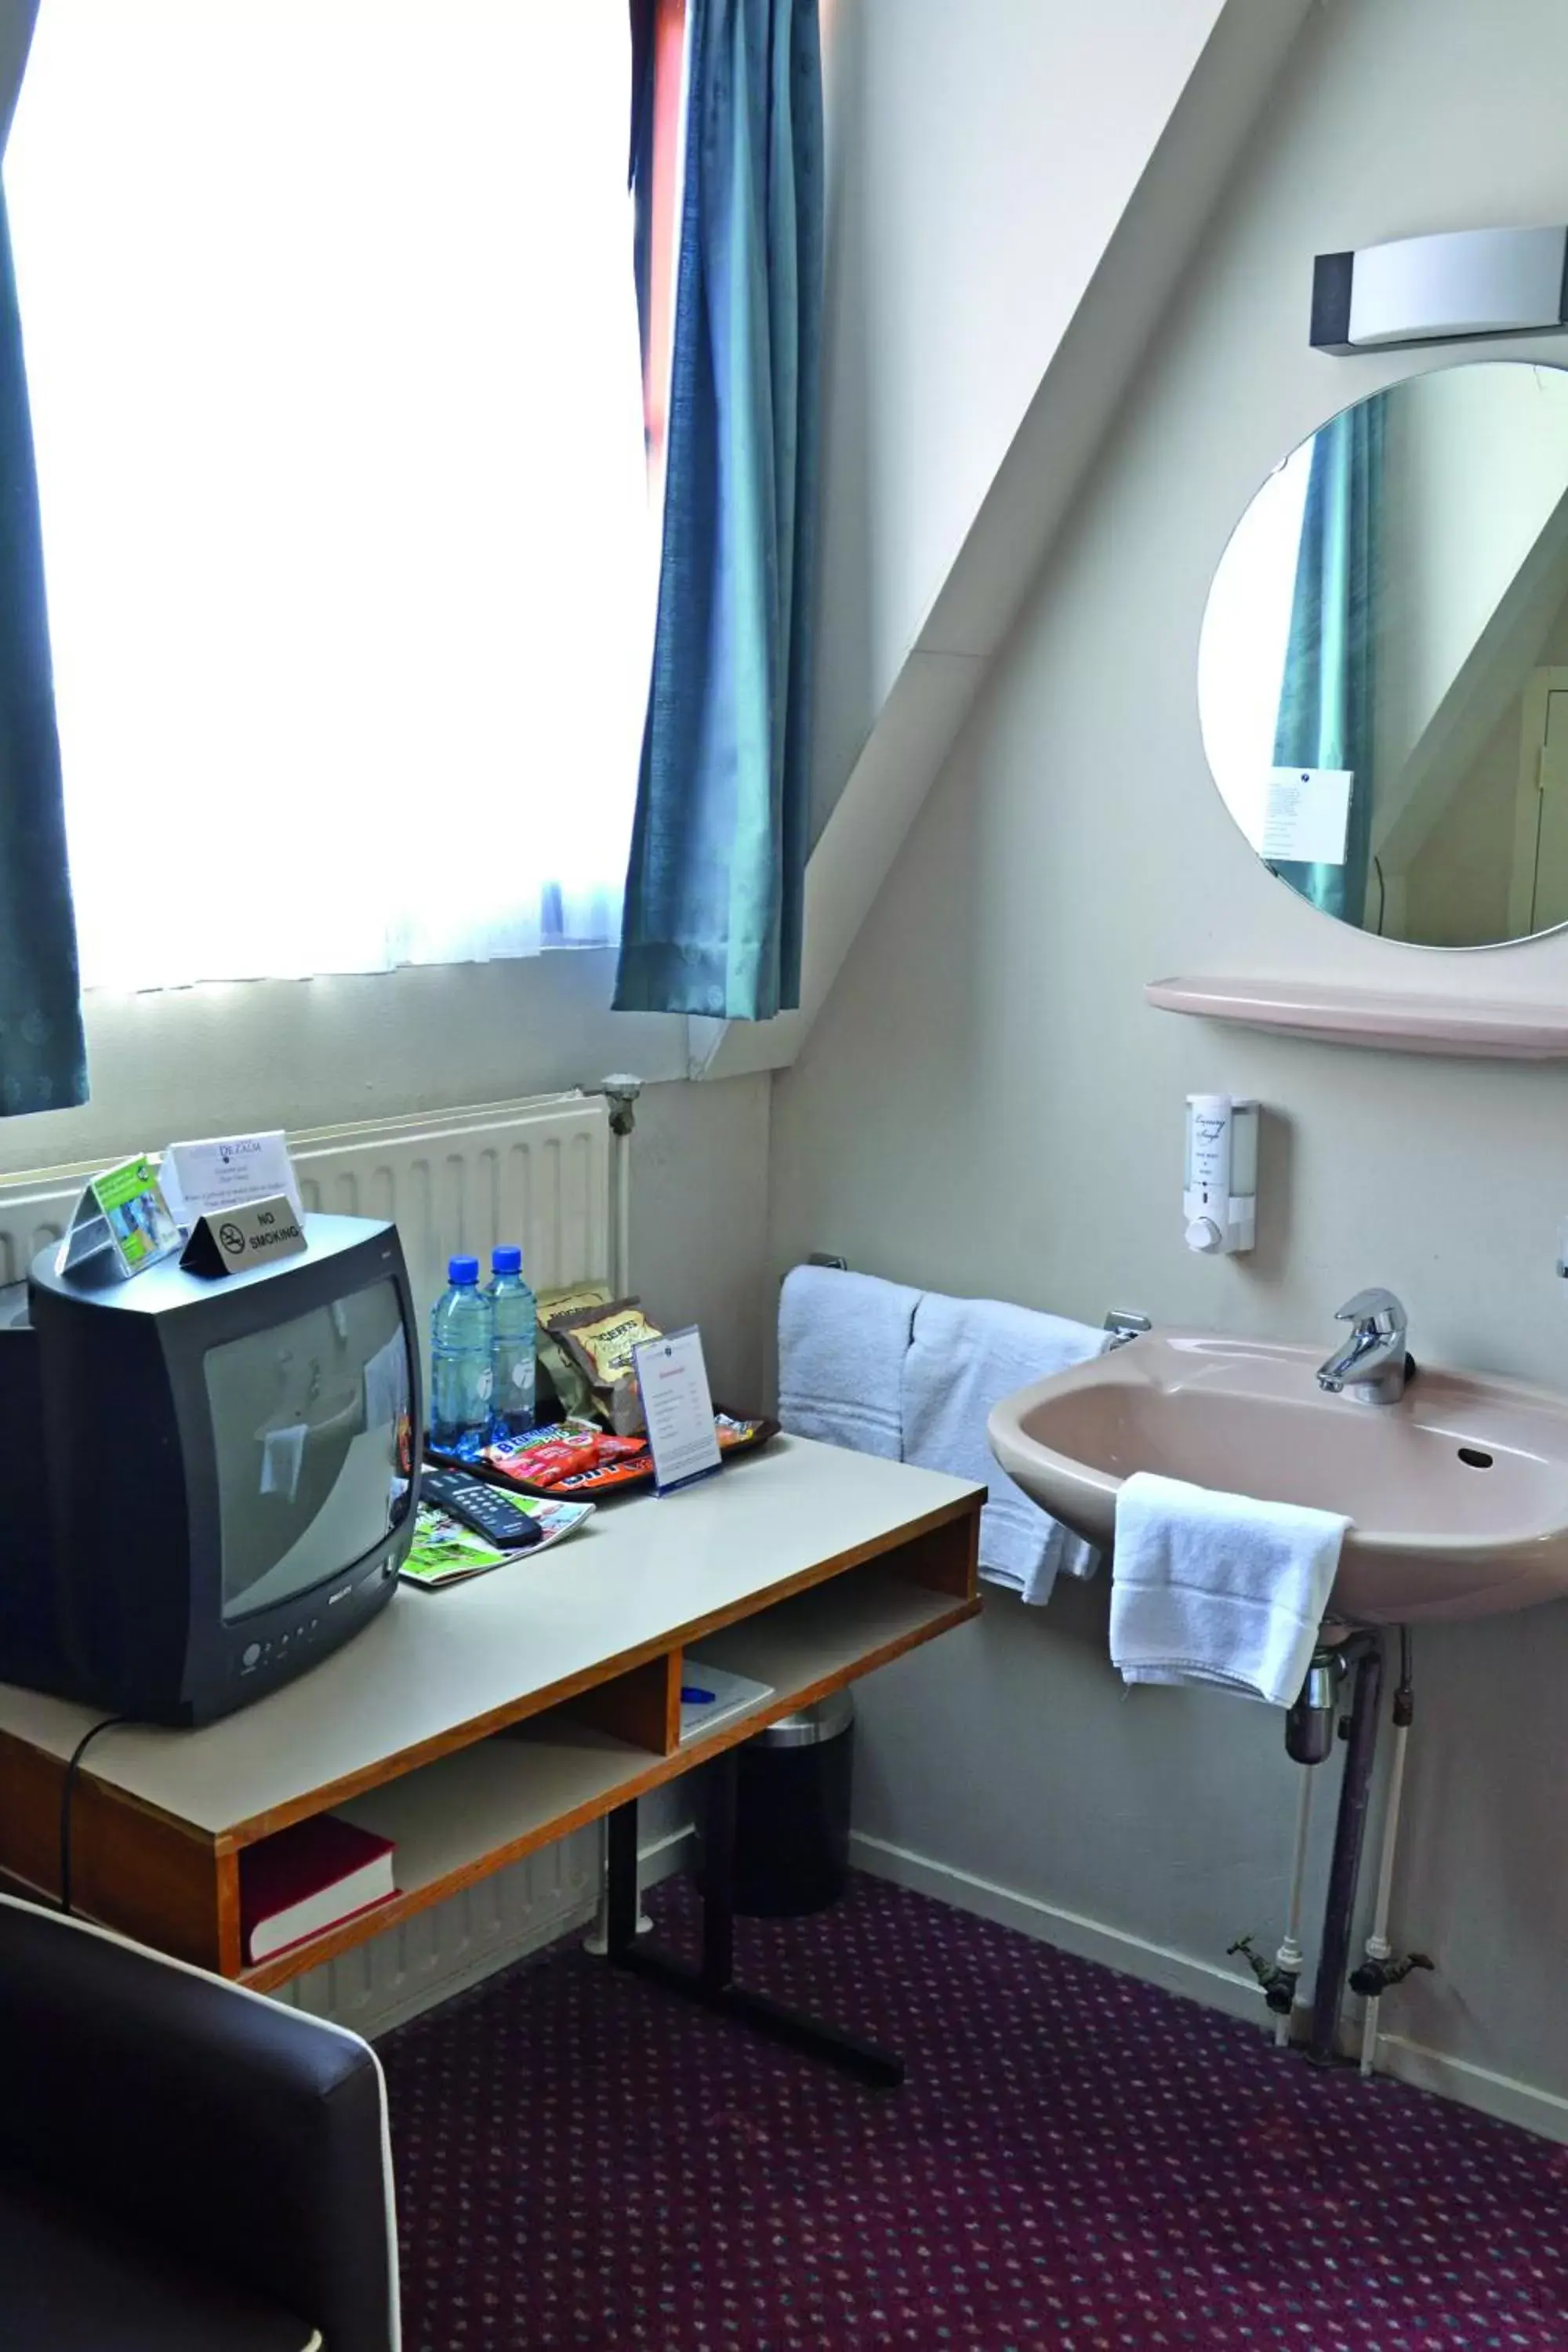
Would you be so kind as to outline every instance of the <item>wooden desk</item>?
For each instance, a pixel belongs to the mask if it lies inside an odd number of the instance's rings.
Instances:
[[[965,1482],[793,1438],[674,1496],[610,1502],[569,1542],[444,1592],[401,1587],[390,1606],[342,1651],[247,1710],[195,1732],[119,1725],[101,1733],[85,1758],[71,1801],[75,1907],[153,1946],[263,1990],[276,1986],[735,1745],[762,1727],[974,1615],[980,1490]],[[396,1842],[396,1898],[256,1967],[242,1961],[239,1893],[246,1849],[292,1822],[330,1809]],[[0,1870],[46,1895],[58,1892],[60,1806],[66,1762],[96,1715],[84,1707],[0,1685]],[[680,1662],[689,1644],[707,1661],[773,1685],[773,1696],[688,1745],[679,1745]]]

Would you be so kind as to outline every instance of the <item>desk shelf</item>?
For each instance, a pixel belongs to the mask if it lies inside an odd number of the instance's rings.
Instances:
[[[744,1738],[777,1717],[820,1697],[973,1613],[969,1606],[955,1607],[951,1598],[911,1585],[895,1572],[871,1568],[797,1596],[757,1616],[703,1638],[700,1647],[703,1662],[772,1685],[774,1696],[725,1723],[708,1741],[692,1741],[682,1753],[683,1759],[730,1744],[723,1733]]]
[[[589,1727],[546,1720],[548,1729],[489,1738],[331,1809],[338,1816],[394,1842],[396,1894],[391,1900],[240,1971],[240,1981],[265,1991],[352,1948],[585,1823],[656,1780],[658,1772],[647,1752]]]
[[[395,1843],[397,1894],[392,1900],[242,1971],[242,1982],[267,1990],[332,1958],[749,1738],[763,1727],[950,1629],[978,1612],[979,1601],[931,1591],[873,1562],[700,1640],[701,1659],[773,1685],[769,1697],[663,1757],[579,1721],[566,1706],[531,1718],[331,1808],[339,1816]],[[668,1656],[678,1676],[681,1651]]]

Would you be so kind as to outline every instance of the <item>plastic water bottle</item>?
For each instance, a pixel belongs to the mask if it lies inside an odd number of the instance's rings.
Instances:
[[[432,1314],[430,1439],[434,1447],[468,1458],[475,1458],[488,1441],[491,1412],[493,1316],[490,1299],[479,1286],[479,1263],[474,1256],[454,1256],[448,1263],[448,1287],[437,1303]]]
[[[535,1425],[537,1314],[535,1298],[522,1274],[522,1253],[516,1245],[497,1245],[491,1252],[492,1278],[486,1292],[493,1312],[493,1341],[492,1437],[497,1444],[523,1435]]]

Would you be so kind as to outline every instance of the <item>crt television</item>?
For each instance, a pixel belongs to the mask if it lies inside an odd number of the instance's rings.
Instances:
[[[232,1711],[301,1672],[343,1643],[390,1599],[412,1537],[422,1414],[414,1307],[398,1235],[393,1223],[338,1215],[308,1216],[304,1253],[209,1280],[166,1258],[127,1280],[107,1278],[101,1259],[61,1274],[52,1249],[35,1259],[26,1283],[0,1295],[0,1676],[150,1722],[195,1726]]]

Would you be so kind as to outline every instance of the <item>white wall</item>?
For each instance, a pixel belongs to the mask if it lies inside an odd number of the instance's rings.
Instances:
[[[91,1098],[82,1108],[0,1121],[0,1171],[37,1167],[95,1157],[137,1139],[156,1146],[178,1133],[221,1132],[247,1124],[296,1128],[510,1097],[595,1081],[616,1068],[659,1079],[683,1076],[685,1023],[673,1017],[611,1013],[612,960],[607,954],[563,950],[528,959],[306,980],[223,983],[130,994],[91,990],[85,1000]],[[411,843],[409,856],[429,858],[430,845]],[[463,856],[463,845],[447,845],[442,856]]]
[[[771,1086],[766,1075],[718,1082],[666,1084],[647,1088],[639,1102],[633,1150],[631,1258],[634,1282],[655,1322],[667,1328],[695,1321],[701,1327],[711,1387],[717,1402],[744,1412],[763,1404],[772,1350],[773,1289],[768,1276],[766,1221]]]
[[[998,1293],[1098,1320],[1113,1302],[1163,1318],[1330,1342],[1334,1307],[1362,1283],[1390,1283],[1409,1303],[1415,1353],[1568,1386],[1568,1297],[1553,1274],[1554,1229],[1568,1202],[1568,1070],[1383,1056],[1222,1030],[1148,1009],[1142,982],[1181,970],[1293,973],[1528,997],[1568,994],[1568,938],[1451,960],[1344,932],[1260,871],[1207,778],[1197,732],[1194,662],[1207,583],[1233,522],[1269,467],[1335,407],[1403,371],[1396,354],[1327,359],[1306,342],[1312,254],[1427,229],[1562,218],[1568,194],[1560,94],[1568,78],[1568,17],[1550,0],[1364,0],[1316,15],[1144,377],[795,1070],[778,1082],[773,1113],[774,1261],[831,1247],[862,1268],[961,1291]],[[1134,1963],[1196,1985],[1240,1928],[1276,1939],[1293,1796],[1277,1718],[1215,1696],[1121,1692],[1103,1654],[1105,1591],[1089,1589],[1030,1615],[1008,1602],[868,1686],[860,1827],[920,1856],[951,1892],[1012,1906],[1069,1940],[1113,1929]],[[1568,2039],[1561,2021],[1561,1958],[1568,1938],[1560,1798],[1568,1780],[1568,1606],[1521,1620],[1425,1633],[1396,1931],[1436,1954],[1440,1969],[1390,1999],[1384,2023],[1445,2056],[1439,2079],[1500,2105],[1515,2096],[1488,2075],[1520,2079],[1521,2112],[1568,2127]],[[1179,1210],[1184,1093],[1217,1086],[1268,1105],[1258,1253],[1216,1265],[1184,1251]]]
[[[987,0],[975,11],[942,0],[836,0],[825,12],[828,232],[824,352],[823,492],[815,811],[819,829],[919,636],[1004,457],[1178,102],[1226,0],[1103,0],[1093,9],[1042,8],[1037,0]],[[923,650],[973,652],[950,640]]]

